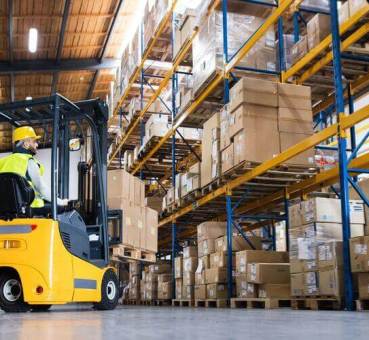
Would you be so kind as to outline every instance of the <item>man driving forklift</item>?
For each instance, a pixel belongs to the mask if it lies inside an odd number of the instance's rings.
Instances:
[[[12,138],[13,146],[13,153],[1,159],[0,160],[0,173],[14,173],[19,175],[26,179],[35,191],[35,198],[30,206],[33,208],[45,209],[45,200],[49,203],[51,202],[51,191],[50,186],[45,183],[43,177],[45,169],[43,165],[33,157],[37,154],[38,144],[38,140],[42,137],[37,135],[32,127],[28,126],[25,126],[14,129]],[[68,204],[68,199],[61,199],[57,198],[57,204],[60,206],[64,206]]]

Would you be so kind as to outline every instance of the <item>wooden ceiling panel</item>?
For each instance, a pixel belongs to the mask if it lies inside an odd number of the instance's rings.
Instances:
[[[94,98],[99,97],[105,100],[105,96],[109,93],[110,89],[110,85],[113,80],[114,82],[115,75],[112,71],[108,70],[103,70],[99,72],[99,75],[96,81],[96,84],[94,89],[92,93],[92,97]]]
[[[0,103],[4,103],[9,101],[10,97],[10,77],[8,76],[0,76]]]
[[[65,96],[69,99],[74,100],[81,100],[86,99],[94,74],[94,72],[90,71],[85,71],[81,72],[77,71],[75,72],[62,72],[60,73],[57,85],[57,92]]]
[[[9,59],[8,46],[8,18],[7,20],[8,12],[8,1],[6,0],[0,0],[0,60],[2,61],[7,60]]]
[[[15,100],[24,100],[27,96],[31,96],[33,98],[49,96],[51,92],[52,78],[52,74],[46,73],[33,73],[29,74],[23,74],[15,76]]]

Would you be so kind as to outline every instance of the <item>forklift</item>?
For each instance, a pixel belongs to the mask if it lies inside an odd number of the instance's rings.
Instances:
[[[0,105],[0,123],[9,123],[15,127],[26,125],[37,127],[44,127],[44,138],[51,149],[51,203],[43,210],[30,208],[36,193],[25,178],[12,173],[0,173],[0,308],[7,312],[47,311],[52,305],[86,302],[93,303],[94,308],[100,310],[111,310],[116,307],[120,293],[118,277],[115,269],[109,265],[109,249],[107,196],[107,132],[108,110],[106,104],[98,98],[74,103],[59,94],[48,97],[16,102]],[[70,154],[87,146],[87,141],[90,148],[90,160],[78,161],[78,199],[69,202],[67,207],[57,206],[57,198],[67,198],[69,193]]]

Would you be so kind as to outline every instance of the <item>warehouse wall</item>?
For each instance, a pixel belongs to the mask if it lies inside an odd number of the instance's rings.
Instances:
[[[78,199],[78,169],[77,171],[78,162],[80,161],[82,152],[81,151],[70,152],[70,174],[69,193],[70,191],[69,199]],[[45,167],[45,175],[44,175],[46,183],[51,183],[51,149],[40,149],[37,154],[37,158]],[[5,156],[10,153],[0,153],[0,158]]]

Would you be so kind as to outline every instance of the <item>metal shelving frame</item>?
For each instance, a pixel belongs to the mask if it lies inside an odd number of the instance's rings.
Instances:
[[[214,0],[209,8],[207,16],[220,4],[223,12],[224,71],[218,73],[183,112],[176,112],[175,94],[176,90],[176,72],[188,53],[199,30],[195,28],[191,37],[184,45],[173,62],[171,69],[166,73],[157,89],[134,123],[136,125],[172,79],[173,98],[172,103],[172,126],[132,169],[131,174],[137,174],[168,140],[172,139],[172,183],[175,187],[176,163],[176,145],[175,134],[177,129],[206,99],[214,90],[223,84],[225,104],[229,101],[230,80],[240,61],[266,32],[270,27],[277,25],[278,31],[280,72],[267,72],[263,70],[246,70],[261,73],[279,74],[281,82],[292,81],[300,85],[329,65],[333,63],[333,88],[326,93],[326,98],[313,107],[316,123],[320,131],[291,147],[274,158],[263,163],[247,169],[242,173],[220,185],[190,204],[161,219],[158,227],[171,226],[171,235],[159,242],[160,246],[171,242],[171,253],[173,262],[178,249],[177,238],[187,238],[193,236],[195,230],[186,230],[181,234],[176,233],[178,222],[193,226],[210,218],[227,221],[227,236],[228,253],[227,274],[229,299],[232,291],[232,233],[234,228],[249,242],[246,232],[258,228],[274,225],[275,221],[282,220],[286,221],[286,231],[288,235],[288,207],[290,199],[303,198],[310,192],[339,183],[340,189],[339,197],[341,201],[344,254],[345,306],[348,311],[353,309],[353,288],[349,254],[350,225],[349,188],[350,184],[368,206],[369,200],[357,184],[357,176],[364,173],[369,174],[369,158],[366,154],[358,156],[359,151],[369,137],[368,131],[360,141],[356,140],[355,125],[369,118],[369,106],[354,111],[354,98],[366,93],[369,86],[369,75],[366,71],[344,86],[342,67],[342,59],[369,63],[368,58],[345,52],[351,45],[363,39],[369,31],[368,19],[369,15],[369,4],[365,6],[340,26],[338,21],[337,0],[330,0],[330,9],[329,13],[320,9],[302,8],[300,0],[282,0],[278,3],[272,4],[257,0],[243,1],[262,6],[271,6],[275,8],[261,26],[245,43],[233,57],[228,55],[228,37],[227,24],[228,0]],[[332,33],[288,70],[284,59],[283,32],[285,16],[290,11],[295,42],[299,41],[301,12],[330,14]],[[285,162],[311,148],[327,148],[338,152],[339,164],[334,168],[317,172],[304,173],[282,170]],[[126,133],[110,159],[109,164],[123,146],[134,129],[130,128]],[[254,189],[257,183],[264,183],[266,189],[261,193]],[[173,20],[173,5],[164,20]],[[327,141],[337,138],[337,146],[327,146]],[[275,234],[270,232],[271,244],[275,248]],[[244,222],[251,219],[258,222],[245,227]],[[337,123],[328,124],[328,120],[332,120],[333,113],[337,118]],[[347,147],[348,131],[350,128],[350,153]],[[344,115],[346,103],[349,107],[350,115]],[[225,206],[225,213],[219,214],[220,206]],[[144,59],[139,72],[143,69]],[[268,187],[269,180],[273,183]]]

